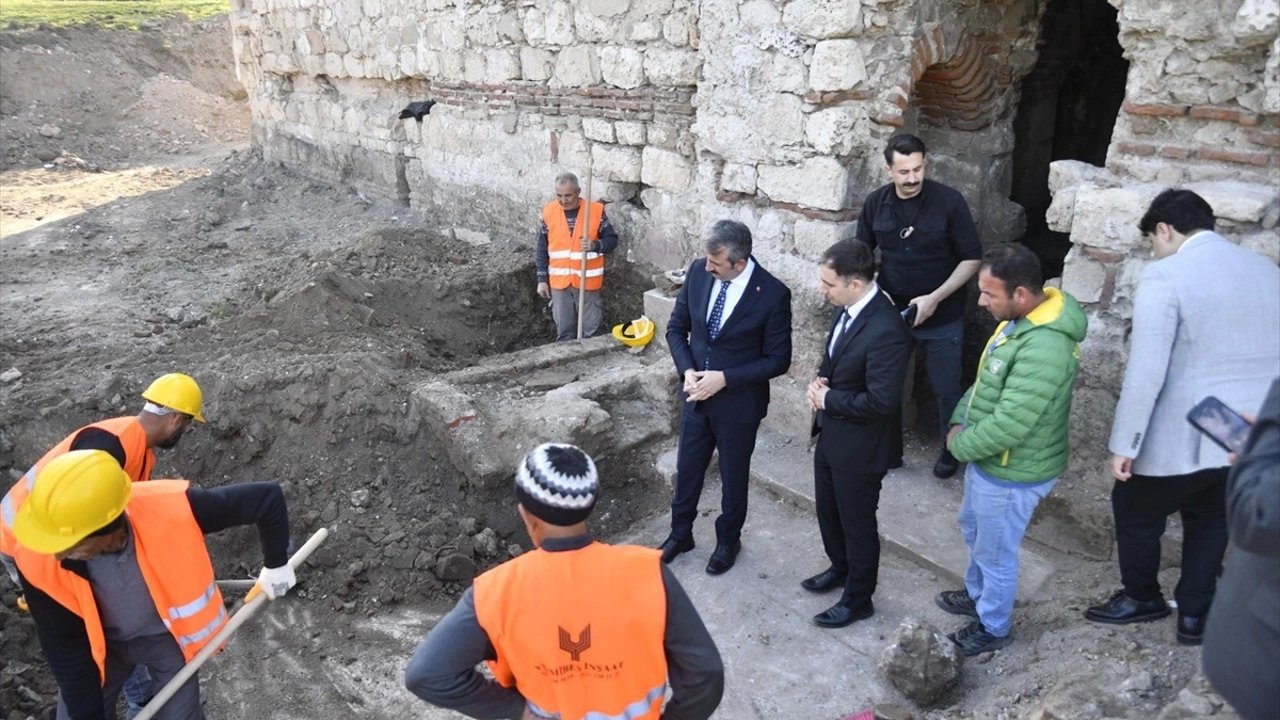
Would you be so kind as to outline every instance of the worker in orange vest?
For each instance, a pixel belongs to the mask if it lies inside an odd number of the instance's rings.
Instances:
[[[603,203],[592,201],[589,208],[581,200],[578,178],[572,173],[563,173],[557,176],[555,183],[556,200],[544,205],[536,248],[537,293],[543,298],[550,300],[558,341],[576,340],[577,332],[579,292],[583,292],[583,337],[591,337],[598,333],[603,323],[603,304],[600,292],[603,284],[604,256],[616,247],[618,238],[605,213]],[[582,261],[585,253],[586,259],[586,286],[582,285]],[[589,235],[583,236],[584,217],[589,217]]]
[[[0,558],[14,584],[18,584],[16,568],[12,559],[17,550],[12,528],[18,510],[31,492],[38,473],[52,459],[73,450],[97,449],[105,451],[115,459],[133,482],[149,481],[155,464],[154,448],[170,449],[176,445],[194,421],[204,422],[202,390],[194,379],[182,373],[168,373],[154,380],[142,394],[145,403],[139,415],[106,419],[77,429],[48,451],[14,484],[0,502]],[[153,686],[145,667],[140,666],[124,687],[129,718],[133,718],[153,695]],[[27,604],[24,595],[18,598],[19,609],[25,609]]]
[[[717,709],[723,690],[723,665],[716,647],[692,603],[655,550],[634,546],[613,546],[594,541],[585,525],[600,492],[595,465],[589,456],[573,445],[542,444],[527,454],[516,472],[518,511],[535,549],[479,575],[457,604],[424,639],[406,667],[406,687],[425,701],[478,718],[543,718],[626,717],[635,720],[705,720]],[[481,676],[475,665],[485,659],[494,679]],[[672,698],[662,705],[669,684]]]
[[[58,720],[114,720],[119,691],[136,666],[144,665],[159,685],[169,682],[215,635],[228,619],[203,535],[250,522],[257,525],[265,563],[258,583],[272,600],[285,594],[296,582],[286,554],[289,543],[288,515],[283,493],[275,483],[250,483],[210,489],[193,488],[186,480],[158,480],[134,484],[112,456],[101,450],[76,450],[59,455],[39,470],[34,488],[15,518],[16,566],[42,650],[59,687]],[[192,677],[155,716],[160,720],[203,720],[197,677]]]

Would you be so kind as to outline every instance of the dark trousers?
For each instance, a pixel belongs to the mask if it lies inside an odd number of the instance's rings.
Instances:
[[[828,459],[823,445],[828,442],[825,434],[820,437],[814,454],[815,506],[824,549],[834,570],[847,573],[842,601],[860,604],[870,601],[877,585],[880,548],[876,512],[884,473],[859,473],[846,465],[833,465]]]
[[[929,383],[936,397],[940,438],[944,441],[949,428],[949,420],[964,390],[962,375],[963,319],[934,328],[912,328],[913,349],[917,354],[917,359],[923,358]],[[902,439],[899,433],[890,449],[891,460],[902,458]],[[901,407],[895,408],[891,421],[900,427],[902,423]]]
[[[676,483],[672,506],[671,534],[677,538],[690,537],[707,469],[714,451],[718,450],[722,488],[721,513],[715,523],[717,544],[730,544],[738,541],[747,514],[750,462],[760,422],[738,422],[710,417],[694,411],[686,402],[681,413]]]
[[[1121,579],[1126,593],[1135,600],[1148,601],[1159,597],[1160,540],[1165,530],[1167,517],[1174,512],[1180,513],[1183,529],[1181,575],[1173,594],[1181,614],[1203,617],[1212,601],[1228,540],[1225,516],[1225,491],[1228,468],[1216,468],[1183,475],[1158,477],[1134,475],[1127,481],[1114,483],[1112,497]]]
[[[170,634],[138,637],[127,641],[107,640],[106,675],[103,687],[104,715],[109,720],[116,720],[115,706],[122,688],[138,666],[145,666],[149,671],[157,692],[182,670],[186,661],[177,643]],[[203,720],[198,676],[194,676],[186,682],[155,716],[159,720]],[[70,716],[60,696],[56,713],[57,720],[68,720]]]

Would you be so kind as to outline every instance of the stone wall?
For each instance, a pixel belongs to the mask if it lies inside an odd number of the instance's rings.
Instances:
[[[963,191],[988,245],[1018,239],[1026,226],[1022,208],[1009,200],[1019,83],[1034,66],[1044,0],[234,0],[232,22],[236,56],[254,113],[254,138],[270,159],[377,199],[409,204],[448,241],[531,245],[539,205],[549,199],[555,174],[568,170],[592,178],[592,194],[605,200],[624,242],[611,261],[651,269],[681,266],[697,255],[704,227],[721,218],[740,219],[753,229],[761,262],[795,289],[796,363],[780,386],[770,423],[801,436],[809,420],[798,391],[816,365],[826,313],[816,289],[815,260],[829,244],[852,235],[862,196],[886,180],[881,152],[886,139],[902,129],[918,133],[930,146],[930,175]],[[1105,169],[1060,162],[1053,172],[1049,226],[1072,235],[1063,285],[1088,305],[1093,323],[1073,426],[1077,458],[1060,495],[1095,550],[1109,544],[1104,438],[1123,365],[1129,296],[1146,252],[1131,229],[1157,185],[1201,182],[1235,237],[1265,252],[1277,253],[1274,181],[1280,140],[1280,55],[1274,0],[1201,0],[1196,11],[1158,0],[1109,0],[1119,10],[1120,40],[1132,68]],[[421,120],[397,118],[407,103],[430,99],[437,103]]]
[[[1112,0],[1120,12],[1121,42],[1131,63],[1126,98],[1114,132],[1105,169],[1067,160],[1051,164],[1050,183],[1053,200],[1046,217],[1051,230],[1070,233],[1072,248],[1066,259],[1062,285],[1088,309],[1090,325],[1075,395],[1072,424],[1073,462],[1059,493],[1075,500],[1074,516],[1093,551],[1104,555],[1110,548],[1110,511],[1106,501],[1112,481],[1105,469],[1110,425],[1128,355],[1127,342],[1137,281],[1150,258],[1150,249],[1136,225],[1153,197],[1167,187],[1187,187],[1202,195],[1214,209],[1220,234],[1280,263],[1280,190],[1276,187],[1280,169],[1280,85],[1276,75],[1280,62],[1280,9],[1272,0],[1210,3],[1217,12],[1192,13],[1172,4]]]

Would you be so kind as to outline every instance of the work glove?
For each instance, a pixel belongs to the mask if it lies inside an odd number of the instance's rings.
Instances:
[[[279,568],[263,568],[258,578],[258,584],[262,591],[268,598],[273,600],[283,596],[297,583],[294,569],[287,563]]]

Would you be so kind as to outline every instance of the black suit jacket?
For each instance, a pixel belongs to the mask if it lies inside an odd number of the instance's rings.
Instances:
[[[789,288],[756,262],[749,285],[714,340],[709,340],[706,320],[714,278],[705,268],[706,259],[698,259],[690,265],[668,324],[666,337],[676,368],[682,379],[687,369],[701,370],[709,352],[711,369],[725,372],[726,387],[708,400],[697,403],[695,410],[718,418],[737,419],[743,422],[758,422],[766,415],[769,401],[769,380],[786,372],[792,360],[791,323],[791,294]],[[681,388],[680,399],[684,403],[687,397]]]
[[[825,409],[816,413],[813,432],[822,434],[820,451],[826,452],[832,465],[859,472],[882,473],[887,471],[891,441],[894,433],[901,433],[900,423],[892,422],[901,403],[910,346],[910,333],[892,301],[879,291],[854,320],[832,353],[828,352],[832,332],[836,330],[844,312],[843,307],[833,316],[831,327],[825,339],[819,376],[827,378],[829,390],[824,399]]]

